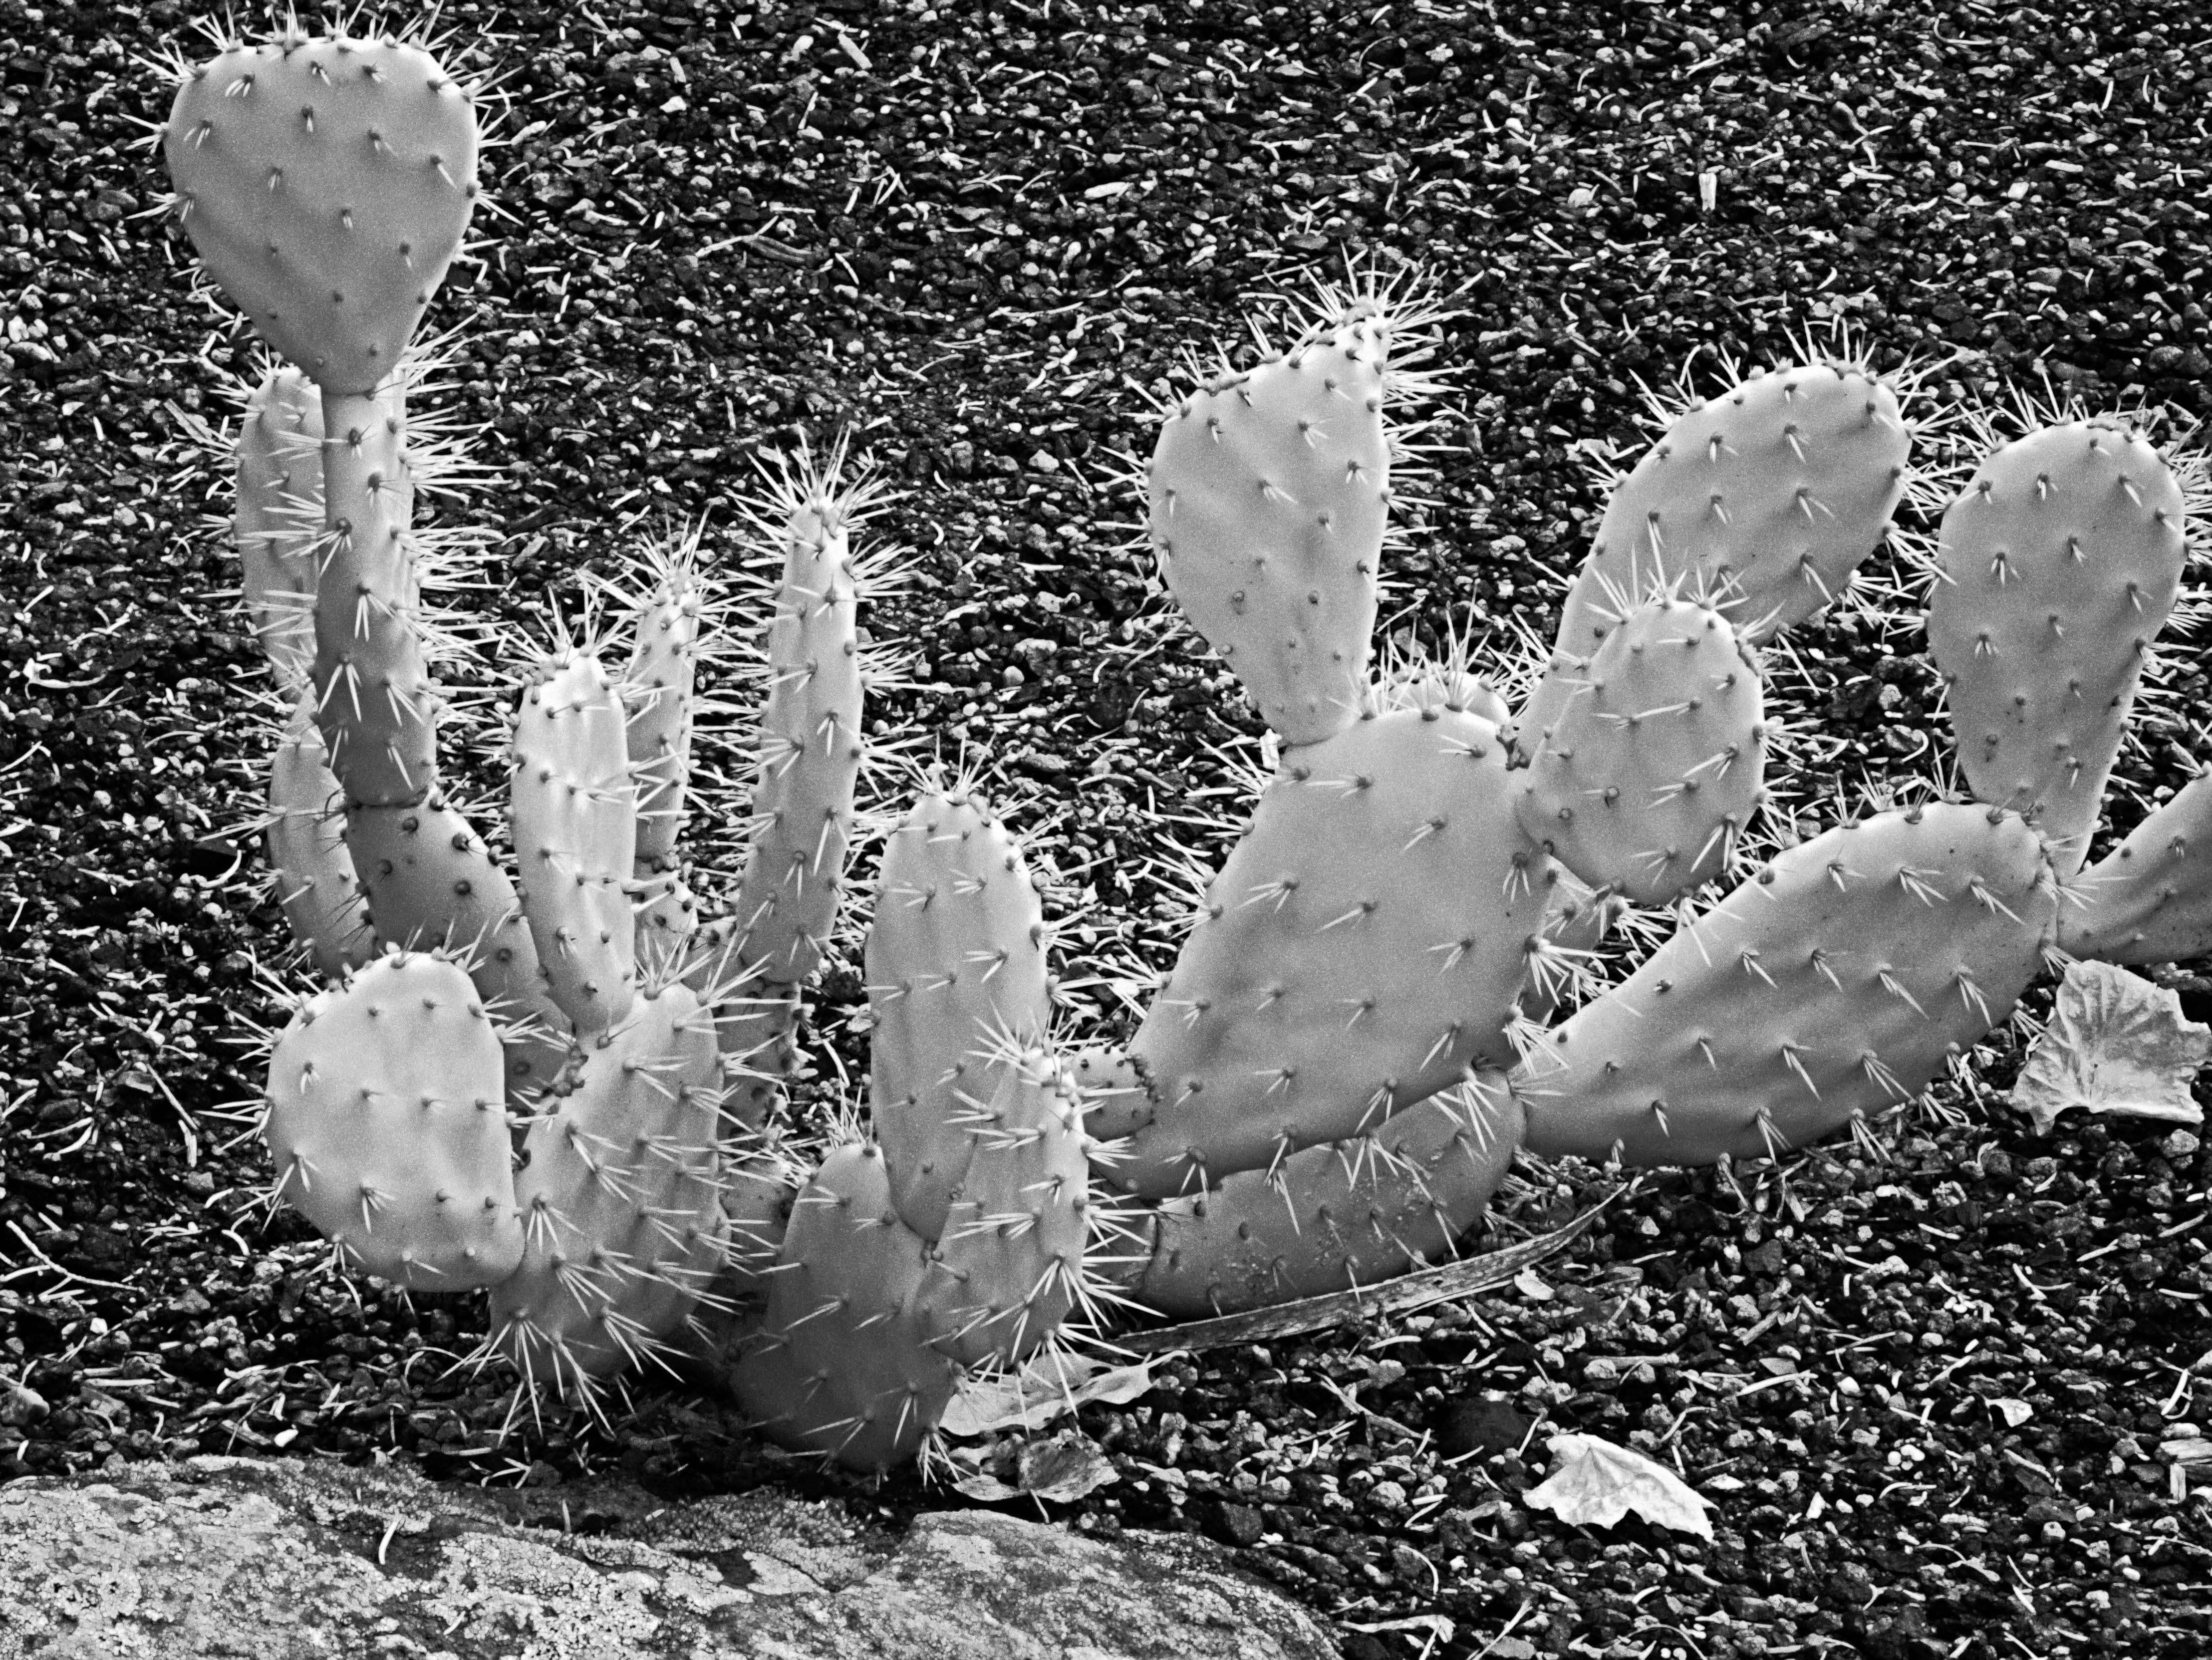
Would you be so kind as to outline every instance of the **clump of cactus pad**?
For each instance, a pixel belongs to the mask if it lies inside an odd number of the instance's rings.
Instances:
[[[1016,804],[915,759],[932,734],[869,730],[866,702],[906,660],[862,637],[861,611],[905,581],[904,555],[867,544],[887,491],[843,450],[783,459],[740,528],[763,569],[744,640],[714,528],[651,541],[536,644],[441,611],[438,592],[496,536],[416,526],[417,494],[465,488],[469,470],[422,398],[445,344],[416,334],[476,210],[479,100],[419,38],[311,36],[291,25],[187,64],[158,140],[205,272],[276,353],[228,435],[241,604],[270,666],[266,845],[274,895],[314,983],[269,1039],[270,1191],[325,1234],[340,1262],[416,1292],[484,1292],[492,1321],[479,1356],[593,1404],[641,1365],[705,1372],[784,1444],[868,1469],[913,1456],[965,1378],[1134,1319],[1225,1313],[1370,1283],[1463,1250],[1522,1153],[1641,1165],[1774,1157],[1906,1105],[1995,1031],[2040,972],[2071,954],[2140,965],[2212,952],[2207,798],[2193,785],[2084,869],[2132,708],[2158,695],[2157,635],[2179,615],[2205,492],[2199,459],[2112,417],[2030,404],[2006,431],[1917,425],[1913,374],[1879,375],[1842,339],[1662,410],[1657,441],[1615,478],[1556,636],[1490,663],[1456,628],[1443,653],[1375,638],[1427,456],[1446,302],[1407,277],[1322,288],[1281,342],[1168,401],[1135,484],[1164,589],[1267,727],[1218,869],[1193,855],[1190,929],[1132,1031],[1071,1031],[1055,997],[1055,934]],[[1929,591],[1927,629],[1960,738],[1956,768],[1809,838],[1784,803],[1822,792],[1818,737],[1785,730],[1794,628],[1881,591],[1858,573],[1881,552]],[[868,1091],[823,1146],[805,1134],[801,1012],[824,965],[859,963],[868,996]],[[738,794],[693,756],[731,674],[757,692],[757,775]],[[462,742],[505,762],[503,800],[462,800],[446,767]],[[742,866],[702,871],[687,856],[702,822],[744,828]],[[1894,527],[1899,508],[1943,521],[1930,545]],[[854,851],[881,841],[872,881],[852,878]]]

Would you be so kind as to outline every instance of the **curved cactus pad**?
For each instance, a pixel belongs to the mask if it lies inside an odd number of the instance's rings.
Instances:
[[[1382,714],[1287,758],[1207,894],[1206,909],[1129,1048],[1152,1085],[1152,1110],[1108,1177],[1117,1188],[1158,1199],[1214,1185],[1234,1171],[1270,1168],[1291,1152],[1372,1130],[1398,1109],[1452,1083],[1473,1066],[1510,1060],[1505,1032],[1544,912],[1543,854],[1519,830],[1498,729],[1474,715],[1436,709]]]
[[[990,1099],[978,1103],[962,1122],[975,1144],[919,1295],[921,1307],[935,1323],[938,1347],[964,1366],[1023,1361],[1057,1328],[1078,1299],[1088,1225],[1088,1164],[1079,1096],[1071,1073],[1049,1049],[1038,1047],[1006,1055]]]
[[[899,1220],[882,1151],[871,1143],[842,1146],[826,1158],[794,1203],[760,1333],[731,1379],[740,1405],[780,1444],[821,1452],[854,1469],[883,1469],[913,1455],[948,1404],[960,1376],[956,1362],[929,1346],[929,1323],[913,1301],[927,1271],[927,1243]]]
[[[520,1264],[524,1243],[512,1185],[501,1045],[475,988],[460,968],[441,955],[394,952],[366,965],[343,986],[311,998],[280,1036],[271,1057],[264,1134],[278,1175],[276,1189],[362,1270],[415,1290],[459,1291],[496,1283]]]
[[[1288,745],[1310,744],[1346,729],[1359,714],[1377,602],[1378,570],[1389,504],[1389,453],[1383,417],[1385,353],[1382,333],[1370,319],[1194,392],[1164,422],[1148,470],[1149,533],[1167,584],[1190,622],[1238,675],[1261,715]]]
[[[1725,611],[1747,643],[1759,644],[1827,605],[1847,586],[1856,566],[1881,543],[1902,491],[1910,437],[1893,392],[1858,368],[1820,362],[1756,375],[1682,414],[1612,493],[1592,550],[1565,603],[1557,642],[1570,657],[1584,657],[1621,618],[1624,599],[1682,579]]]
[[[1786,852],[1663,946],[1627,982],[1583,1007],[1543,1041],[1514,1074],[1528,1113],[1528,1147],[1544,1157],[1570,1152],[1649,1166],[1778,1155],[1916,1092],[2007,1015],[2038,969],[2056,926],[2057,880],[2041,838],[2018,814],[1978,806],[1940,805],[1894,811],[1825,833]]]
[[[345,818],[346,842],[380,943],[417,949],[444,947],[463,957],[472,981],[491,1010],[505,1020],[510,1089],[539,1090],[557,1078],[568,1056],[571,1034],[567,1017],[547,996],[535,946],[511,880],[463,817],[434,792],[422,805],[400,808],[350,805]]]
[[[1586,659],[1557,657],[1531,704],[1535,730],[1523,730],[1519,741],[1528,763],[1517,806],[1522,828],[1585,882],[1620,891],[1638,903],[1660,905],[1727,871],[1736,842],[1762,798],[1765,752],[1763,690],[1759,670],[1740,652],[1733,629],[1719,611],[1659,593],[1638,604]]]
[[[477,127],[472,102],[427,51],[403,42],[292,37],[231,48],[190,73],[179,87],[163,137],[164,155],[183,210],[183,222],[210,274],[268,341],[328,392],[368,394],[392,373],[461,242],[477,197]]]
[[[2083,858],[2150,646],[2172,610],[2185,562],[2184,501],[2179,484],[2154,447],[2128,432],[2097,423],[2076,423],[2033,432],[1990,454],[1944,515],[1927,627],[1932,658],[1943,677],[1962,769],[1979,799],[2027,813],[2053,842],[2062,869],[2070,873]]]
[[[2057,943],[2069,954],[2129,967],[2188,962],[2212,955],[2212,777],[2200,776],[2141,822],[2119,846],[2073,884],[2081,903],[2061,905]]]
[[[1135,1298],[1170,1316],[1196,1317],[1231,1313],[1370,1285],[1449,1255],[1480,1216],[1508,1171],[1522,1134],[1525,1115],[1500,1073],[1490,1071],[1404,1109],[1371,1134],[1305,1149],[1287,1158],[1278,1170],[1240,1171],[1204,1195],[1164,1201],[1157,1213],[1152,1256],[1131,1290]]]
[[[924,795],[889,836],[865,953],[872,1015],[871,1111],[901,1216],[923,1238],[939,1238],[976,1141],[973,1116],[1015,1062],[1000,1049],[1001,1039],[1040,1040],[1050,1018],[1044,926],[1038,891],[1014,839],[974,795]]]
[[[721,1270],[727,1254],[719,1128],[720,1061],[710,1018],[687,988],[674,984],[641,999],[622,1025],[587,1043],[574,1089],[530,1123],[515,1190],[528,1247],[516,1274],[492,1290],[491,1342],[532,1379],[570,1386],[666,1353],[668,1340]]]
[[[303,687],[285,733],[272,756],[267,795],[270,817],[264,841],[281,906],[293,938],[308,950],[318,973],[332,979],[369,962],[376,953],[375,938],[358,889],[353,861],[345,843],[339,786],[325,763],[323,745],[313,718],[312,695]]]

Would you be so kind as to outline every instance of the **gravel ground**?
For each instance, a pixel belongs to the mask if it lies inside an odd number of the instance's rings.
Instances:
[[[849,428],[906,490],[880,529],[920,550],[921,579],[870,625],[921,649],[921,688],[880,700],[883,721],[968,739],[1018,823],[1051,830],[1057,908],[1095,907],[1080,947],[1164,968],[1182,897],[1149,872],[1179,841],[1212,854],[1222,756],[1258,731],[1214,661],[1182,646],[1107,483],[1190,350],[1239,349],[1242,302],[1383,253],[1417,258],[1461,299],[1441,358],[1459,377],[1396,577],[1406,627],[1546,635],[1600,503],[1589,469],[1644,445],[1635,381],[1786,356],[1792,333],[1845,321],[1881,363],[1928,362],[1930,408],[1984,405],[2042,377],[2093,404],[2204,415],[2208,26],[2198,9],[1838,3],[1747,8],[1401,6],[685,7],[445,9],[453,52],[510,95],[492,240],[440,302],[465,353],[445,407],[481,431],[482,483],[444,515],[507,536],[472,606],[507,619],[652,526],[703,512],[721,541],[751,453]],[[1122,1479],[1061,1512],[1087,1529],[1205,1528],[1339,1624],[1350,1656],[2202,1656],[2212,1644],[2212,1527],[2158,1450],[2212,1420],[2204,1227],[2212,1158],[2165,1126],[2069,1121],[2040,1141],[1994,1101],[2017,1057],[2004,1041],[1934,1107],[1789,1169],[1651,1177],[1535,1286],[1377,1329],[1198,1358],[1132,1408],[1085,1411]],[[216,473],[180,441],[183,410],[216,419],[252,344],[191,292],[190,265],[149,209],[165,184],[134,138],[167,105],[143,63],[185,35],[180,7],[0,3],[1,271],[0,649],[0,1471],[56,1472],[204,1449],[416,1458],[442,1478],[543,1484],[617,1466],[673,1493],[775,1481],[898,1512],[948,1499],[904,1474],[869,1491],[768,1456],[708,1401],[647,1390],[612,1431],[550,1420],[495,1444],[503,1380],[445,1377],[481,1316],[332,1285],[302,1224],[254,1212],[264,1158],[230,1113],[258,1086],[236,1046],[283,939],[243,837],[264,748],[242,690],[259,668],[221,594],[235,567],[203,526]],[[1920,639],[1844,620],[1805,629],[1790,696],[1836,775],[1906,778],[1943,745]],[[1631,1523],[1596,1534],[1520,1505],[1558,1429],[1584,1429],[1671,1458],[1718,1506],[1711,1545]],[[2203,664],[2180,649],[2172,701],[2124,757],[2112,808],[2122,830],[2194,766]],[[1528,1168],[1510,1193],[1500,1234],[1547,1226],[1596,1189],[1596,1171]],[[852,963],[823,985],[813,1049],[823,1072],[864,1066]],[[1808,782],[1801,811],[1817,826],[1838,804]]]

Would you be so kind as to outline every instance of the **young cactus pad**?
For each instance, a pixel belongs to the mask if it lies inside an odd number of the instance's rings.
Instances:
[[[960,1122],[974,1140],[964,1176],[953,1198],[919,1297],[938,1330],[937,1347],[966,1367],[997,1361],[1018,1365],[1053,1333],[1079,1299],[1088,1218],[1089,1169],[1080,1101],[1072,1073],[1048,1045],[1017,1045],[999,1058],[994,1091],[988,1101],[976,1101]]]
[[[827,1157],[793,1206],[783,1250],[758,1334],[731,1376],[738,1402],[770,1436],[784,1444],[820,1451],[855,1469],[882,1469],[912,1456],[942,1414],[961,1376],[956,1362],[930,1345],[932,1323],[915,1301],[928,1268],[928,1243],[899,1219],[882,1150],[870,1143],[842,1146]]]
[[[2190,962],[2212,954],[2212,777],[2200,776],[2142,821],[2114,850],[2072,884],[2075,900],[2060,907],[2058,945],[2068,954],[2129,967]]]
[[[1858,367],[1822,362],[1759,374],[1683,413],[1612,493],[1590,556],[1567,597],[1557,642],[1569,657],[1585,657],[1621,618],[1621,599],[1683,579],[1725,611],[1746,643],[1758,645],[1830,604],[1847,586],[1856,566],[1881,543],[1903,491],[1909,436],[1893,392]]]
[[[1734,630],[1718,610],[1661,593],[1644,600],[1584,659],[1556,658],[1532,704],[1552,711],[1544,726],[1519,738],[1528,762],[1516,805],[1522,827],[1583,881],[1620,891],[1638,903],[1659,905],[1726,872],[1737,839],[1763,798],[1765,733],[1761,675],[1739,648]]]
[[[595,656],[575,652],[546,664],[523,692],[514,731],[510,818],[526,915],[550,996],[582,1037],[608,1030],[627,1018],[636,994],[635,921],[628,891],[636,856],[635,788],[630,779],[624,704]]]
[[[209,273],[271,344],[327,392],[369,396],[393,371],[463,239],[477,197],[477,125],[472,100],[425,49],[394,40],[307,38],[290,27],[280,40],[234,46],[181,76],[162,141],[184,226]]]
[[[276,1043],[270,1063],[264,1133],[277,1175],[275,1190],[341,1248],[349,1264],[412,1290],[460,1291],[494,1284],[516,1269],[525,1246],[512,1181],[501,1044],[477,990],[459,967],[441,955],[394,950],[303,1005]]]
[[[900,1216],[919,1236],[934,1240],[942,1234],[978,1138],[977,1116],[1018,1057],[1001,1039],[1036,1043],[1050,1023],[1047,940],[1039,894],[1017,842],[978,797],[964,789],[924,794],[891,833],[885,847],[865,960],[872,1013],[871,1111]]]
[[[1506,1031],[1544,909],[1543,855],[1516,825],[1503,743],[1488,721],[1437,707],[1380,714],[1288,757],[1218,875],[1169,982],[1152,1003],[1129,1049],[1151,1085],[1152,1110],[1108,1177],[1124,1190],[1157,1200],[1212,1186],[1236,1171],[1270,1168],[1297,1150],[1370,1131],[1401,1107],[1449,1085],[1471,1066],[1510,1061]]]
[[[490,1342],[532,1379],[582,1383],[663,1353],[668,1340],[722,1268],[727,1250],[720,1132],[720,1058],[711,1018],[685,986],[672,983],[639,997],[623,1021],[586,1043],[575,1088],[530,1122],[515,1195],[528,1247],[517,1272],[492,1290]]]
[[[1662,947],[1620,986],[1588,1004],[1540,1043],[1516,1072],[1516,1088],[1528,1104],[1529,1150],[1653,1166],[1776,1156],[1915,1093],[2006,1017],[2038,970],[2055,931],[2058,887],[2043,840],[2018,813],[1977,805],[1934,805],[1897,810],[1826,832],[1785,852]]]
[[[1343,730],[1358,716],[1376,610],[1378,575],[1390,490],[1384,418],[1387,333],[1373,317],[1361,317],[1244,373],[1226,376],[1192,392],[1164,421],[1147,473],[1150,536],[1168,586],[1192,623],[1238,675],[1261,714],[1288,745],[1314,743]]]
[[[2075,423],[2039,429],[1990,454],[1945,514],[1926,626],[1933,660],[1943,677],[1962,769],[1979,799],[2027,812],[2051,840],[2065,873],[2079,867],[2152,643],[2172,608],[2185,563],[2184,501],[2180,485],[2154,447],[2130,433],[2103,423]]]
[[[323,745],[313,721],[309,694],[302,683],[292,717],[272,757],[267,794],[265,848],[276,893],[292,937],[307,946],[318,974],[334,980],[376,956],[376,940],[357,887],[356,871],[344,839],[344,818],[337,805],[338,787],[325,761]]]
[[[1480,1216],[1509,1170],[1524,1129],[1523,1110],[1497,1072],[1486,1072],[1401,1110],[1372,1134],[1303,1149],[1272,1171],[1242,1171],[1202,1195],[1164,1201],[1146,1221],[1152,1252],[1129,1291],[1134,1299],[1170,1316],[1204,1318],[1378,1283],[1420,1262],[1446,1257]]]

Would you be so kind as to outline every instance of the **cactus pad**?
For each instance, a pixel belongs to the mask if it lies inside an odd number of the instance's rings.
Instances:
[[[1846,587],[1856,566],[1882,542],[1903,491],[1909,436],[1893,392],[1858,367],[1819,362],[1759,374],[1681,415],[1612,493],[1594,547],[1565,603],[1557,643],[1570,658],[1586,657],[1621,617],[1623,599],[1681,580],[1722,607],[1747,643],[1759,644],[1826,606]]]
[[[1688,1164],[1778,1155],[1912,1095],[2007,1016],[2039,967],[2056,927],[2057,881],[2041,838],[2018,814],[1979,806],[1937,805],[1898,810],[1829,831],[1788,850],[1673,938],[1624,982],[1549,1034],[1516,1072],[1516,1087],[1528,1107],[1528,1146],[1539,1155],[1619,1156],[1632,1164]]]
[[[2155,448],[2127,431],[2099,423],[2075,423],[2039,429],[1991,453],[1944,515],[1927,625],[1932,658],[1943,676],[1963,772],[1981,800],[2027,812],[2053,842],[2063,870],[2070,873],[2084,855],[2149,648],[2172,607],[2185,562],[2183,491]]]
[[[1243,1171],[1203,1195],[1164,1201],[1157,1211],[1152,1256],[1131,1290],[1134,1298],[1167,1315],[1203,1318],[1369,1285],[1449,1255],[1486,1208],[1521,1143],[1524,1114],[1498,1073],[1490,1071],[1406,1108],[1370,1134],[1307,1148],[1287,1158],[1276,1171]]]
[[[419,46],[387,40],[310,39],[290,31],[280,40],[235,45],[182,78],[163,135],[164,153],[188,232],[208,271],[265,338],[326,392],[368,395],[392,374],[461,242],[477,197],[477,127],[470,96]]]
[[[1719,611],[1662,593],[1644,600],[1584,659],[1556,658],[1531,704],[1534,730],[1523,729],[1517,740],[1528,762],[1516,805],[1522,829],[1584,881],[1622,892],[1636,903],[1657,905],[1726,872],[1739,836],[1763,798],[1765,734],[1761,674],[1738,648],[1734,630]]]
[[[1510,1061],[1505,1033],[1543,912],[1542,854],[1516,825],[1504,748],[1494,727],[1474,715],[1434,708],[1382,714],[1288,757],[1216,879],[1173,974],[1129,1047],[1151,1082],[1153,1109],[1109,1179],[1132,1193],[1158,1199],[1210,1186],[1235,1171],[1270,1168],[1291,1152],[1372,1130],[1399,1108],[1450,1084],[1470,1066]]]
[[[438,954],[392,952],[305,1004],[278,1038],[270,1062],[265,1135],[278,1175],[276,1189],[363,1270],[410,1289],[458,1291],[496,1283],[520,1263],[524,1243],[512,1184],[501,1044],[477,993],[460,968]]]

